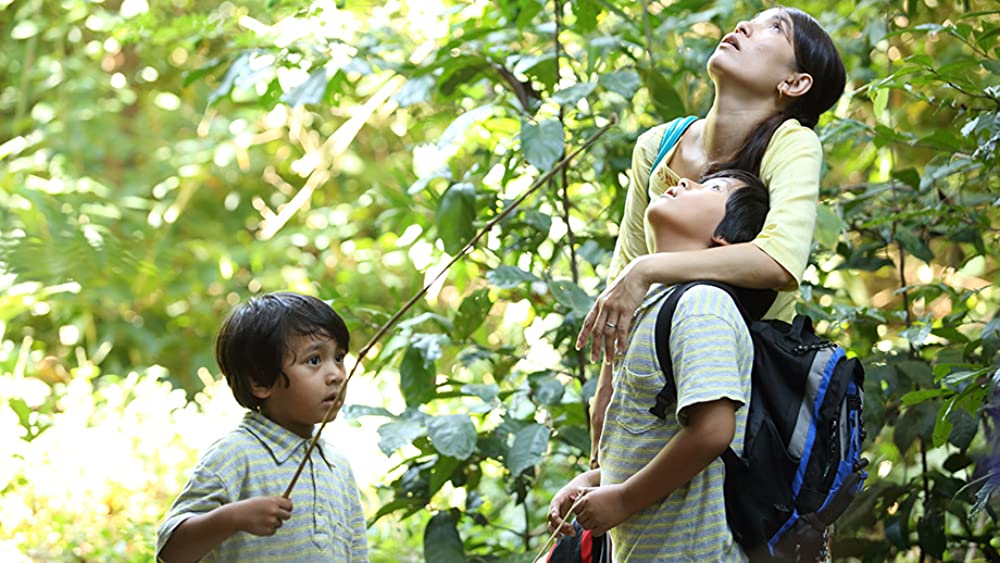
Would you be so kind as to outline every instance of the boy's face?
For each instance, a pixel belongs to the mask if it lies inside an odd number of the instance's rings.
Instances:
[[[734,191],[745,187],[745,183],[733,178],[722,177],[709,180],[703,184],[684,178],[675,186],[669,188],[659,197],[651,203],[647,210],[647,219],[657,239],[657,251],[707,248],[713,244],[715,230],[724,217],[726,205],[730,194]],[[661,245],[660,240],[670,244]]]
[[[320,335],[293,335],[288,338],[289,349],[285,354],[282,371],[288,377],[288,385],[284,384],[280,376],[270,388],[253,386],[253,394],[263,401],[262,413],[283,427],[303,437],[311,437],[314,424],[322,422],[324,415],[346,382],[346,372],[343,364],[345,353],[334,339]],[[343,406],[344,397],[341,393],[330,415],[331,421]]]

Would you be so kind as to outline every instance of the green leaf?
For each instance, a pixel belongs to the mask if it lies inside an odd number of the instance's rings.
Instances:
[[[311,72],[306,81],[281,97],[281,101],[292,107],[296,107],[308,104],[316,104],[322,101],[326,90],[328,81],[326,67],[321,67]]]
[[[920,175],[914,168],[907,168],[900,170],[893,170],[892,177],[909,186],[915,189],[920,189]]]
[[[595,82],[586,82],[573,85],[555,92],[552,96],[552,100],[562,105],[569,106],[573,105],[593,92],[597,85]]]
[[[465,112],[454,119],[440,136],[437,141],[437,146],[442,149],[455,144],[460,144],[467,130],[474,124],[486,119],[492,115],[493,111],[493,106],[488,104]]]
[[[400,385],[402,393],[407,405],[414,406],[420,405],[430,400],[435,395],[436,363],[426,359],[423,351],[415,345],[411,345],[406,350],[400,365]]]
[[[939,560],[943,558],[944,551],[947,545],[947,541],[944,530],[944,526],[943,513],[934,511],[921,517],[918,522],[917,527],[920,546],[935,559]]]
[[[533,467],[542,461],[548,445],[550,431],[546,426],[539,424],[530,424],[516,433],[514,441],[506,460],[506,464],[512,475],[518,475],[527,469]]]
[[[818,243],[824,247],[834,250],[841,235],[846,229],[847,225],[841,217],[832,209],[828,205],[820,204],[817,208],[817,213],[815,233],[815,238]]]
[[[679,116],[683,116],[687,114],[684,102],[671,83],[658,70],[640,67],[638,71],[648,91],[655,110],[661,120],[667,120]]]
[[[952,410],[949,416],[949,420],[952,425],[952,429],[946,440],[963,452],[967,450],[978,432],[978,425],[974,416],[962,409]]]
[[[576,32],[585,34],[594,31],[597,26],[597,18],[601,11],[601,7],[598,1],[594,0],[575,0],[569,4],[571,9],[576,18],[576,21],[573,27]]]
[[[453,322],[455,337],[460,340],[468,338],[486,319],[493,304],[489,297],[489,289],[480,289],[465,298],[459,307]]]
[[[938,410],[932,403],[922,403],[906,409],[895,425],[893,440],[900,452],[905,453],[916,439],[920,438],[928,442],[931,440],[937,419]]]
[[[380,439],[378,444],[381,451],[388,456],[403,447],[412,444],[413,441],[427,434],[427,428],[422,424],[418,422],[410,420],[400,420],[387,423],[379,427],[378,432]]]
[[[435,417],[428,424],[428,434],[432,444],[441,454],[461,460],[468,458],[475,450],[477,436],[475,428],[468,415],[460,414]]]
[[[534,399],[538,404],[547,405],[555,405],[560,403],[565,391],[564,385],[555,377],[543,372],[543,375],[535,376],[531,378],[532,395]]]
[[[250,67],[251,53],[247,51],[242,53],[230,66],[225,73],[219,86],[208,95],[208,106],[210,106],[218,99],[229,94],[238,79],[253,72]]]
[[[995,75],[1000,75],[1000,61],[986,60],[980,62],[983,68]]]
[[[455,516],[449,512],[439,512],[430,519],[425,530],[423,543],[424,561],[439,563],[467,563],[463,543],[457,529]]]
[[[447,190],[442,198],[437,211],[437,225],[438,233],[444,245],[445,251],[452,255],[458,254],[476,233],[474,222],[477,215],[475,187],[470,183],[464,182],[453,185]]]
[[[397,93],[393,95],[393,100],[402,108],[423,102],[428,100],[435,84],[435,80],[433,76],[429,75],[424,75],[409,80],[403,85]]]
[[[487,280],[493,285],[502,289],[511,289],[516,288],[526,283],[540,281],[538,277],[517,267],[503,265],[487,273]]]
[[[599,84],[605,88],[620,95],[629,100],[634,94],[641,84],[640,78],[637,72],[633,70],[623,70],[621,71],[614,71],[600,76],[599,80]]]
[[[544,172],[552,168],[562,155],[564,150],[564,133],[561,123],[553,118],[541,122],[537,125],[522,120],[520,137],[522,150],[527,161],[540,171]]]
[[[910,229],[904,226],[900,226],[896,232],[896,238],[901,244],[905,250],[914,256],[928,263],[934,259],[934,254],[922,239]]]
[[[452,476],[456,468],[460,465],[462,460],[447,456],[441,455],[430,471],[429,486],[430,495],[433,496]]]
[[[922,403],[928,400],[948,396],[954,395],[954,391],[947,389],[923,389],[909,392],[904,395],[901,400],[903,405],[907,407]]]
[[[499,386],[495,384],[466,384],[461,387],[461,392],[465,394],[472,395],[480,398],[485,402],[489,402],[497,398],[499,391]]]
[[[568,280],[550,281],[549,286],[553,293],[553,295],[559,303],[567,307],[577,316],[582,319],[589,312],[594,300],[581,288],[571,281]]]
[[[967,454],[959,452],[951,454],[943,463],[942,467],[948,471],[954,473],[958,472],[972,464],[975,460]]]

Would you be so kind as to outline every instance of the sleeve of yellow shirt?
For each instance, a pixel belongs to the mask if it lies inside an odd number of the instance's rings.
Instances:
[[[761,180],[768,186],[770,195],[770,209],[761,233],[752,242],[776,261],[794,277],[794,283],[783,289],[792,290],[797,288],[808,262],[816,219],[822,151],[821,143],[815,133],[794,120],[788,120],[777,129],[761,162]]]
[[[645,212],[649,202],[648,185],[651,164],[656,157],[662,137],[669,122],[649,129],[638,137],[633,151],[629,185],[624,212],[619,228],[615,249],[609,268],[608,277],[609,282],[615,280],[624,268],[635,258],[649,253],[645,236]]]

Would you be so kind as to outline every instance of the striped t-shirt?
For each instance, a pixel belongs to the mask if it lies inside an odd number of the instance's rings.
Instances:
[[[683,409],[694,404],[727,398],[743,406],[749,403],[753,348],[746,326],[729,295],[719,288],[701,285],[689,289],[680,299],[673,318],[669,344],[677,392],[674,415],[661,420],[649,412],[665,382],[655,351],[655,323],[658,312],[672,288],[654,285],[640,306],[625,354],[615,365],[612,397],[608,407],[599,452],[602,485],[619,484],[648,464],[685,424]],[[724,463],[718,458],[684,486],[632,516],[611,530],[613,558],[616,563],[669,562],[748,561],[745,553],[734,541],[726,520],[723,486],[725,474]],[[742,452],[747,408],[736,410],[736,430],[731,447],[738,453]]]
[[[365,521],[354,476],[346,459],[329,444],[324,445],[319,440],[291,493],[292,513],[273,536],[256,536],[246,532],[238,532],[223,542],[203,558],[203,562],[237,561],[242,562],[368,562]],[[307,441],[256,412],[249,412],[237,428],[212,445],[203,456],[157,532],[157,555],[178,526],[186,519],[229,503],[253,497],[282,495],[302,459],[308,445]]]

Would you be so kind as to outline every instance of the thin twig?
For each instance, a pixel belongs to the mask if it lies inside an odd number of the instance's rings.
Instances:
[[[348,384],[369,351],[412,306],[427,293],[430,288],[461,258],[476,245],[483,236],[518,207],[525,200],[553,178],[555,174],[565,167],[578,155],[587,150],[617,122],[617,116],[612,115],[608,123],[587,139],[587,141],[568,156],[564,158],[538,179],[520,196],[482,228],[450,261],[444,268],[383,325],[373,337],[361,350],[345,382],[341,387],[325,413],[319,430],[314,433],[305,454],[283,496],[288,498],[300,475],[332,413],[335,406],[341,401]]]

